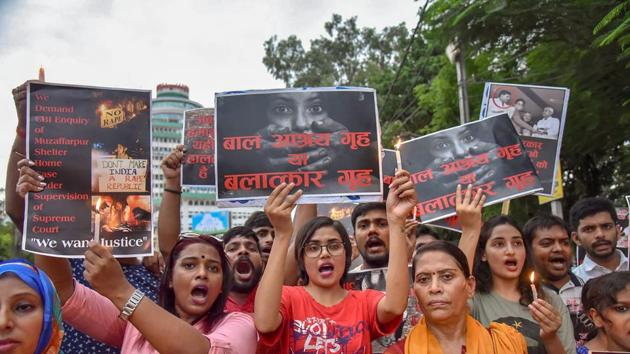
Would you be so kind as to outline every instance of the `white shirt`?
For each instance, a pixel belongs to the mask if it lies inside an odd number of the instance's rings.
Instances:
[[[538,137],[550,139],[557,139],[558,137],[560,126],[560,120],[557,118],[551,117],[540,119],[534,127],[534,132],[533,136]],[[546,134],[535,133],[537,129],[542,129],[540,130],[546,131]]]
[[[592,260],[590,258],[587,253],[584,259],[583,263],[579,266],[574,269],[573,273],[585,282],[591,279],[607,274],[612,273],[611,270],[596,263]],[[624,271],[628,270],[629,264],[628,259],[620,250],[616,250],[616,251],[620,258],[620,262],[615,271]]]
[[[511,118],[514,112],[515,108],[507,103],[503,103],[499,98],[493,98],[489,100],[487,117],[488,117],[504,113],[508,113],[509,117]]]

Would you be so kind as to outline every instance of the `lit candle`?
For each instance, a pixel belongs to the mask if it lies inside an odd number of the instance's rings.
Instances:
[[[400,152],[399,148],[400,148],[401,143],[401,139],[399,137],[398,140],[396,144],[395,145],[395,150],[397,166],[397,170],[402,170],[402,164]]]
[[[94,235],[94,240],[98,243],[100,243],[100,210],[101,198],[99,197],[97,201],[95,206],[96,212],[95,218]]]
[[[535,284],[534,285],[535,277],[535,272],[532,271],[530,274],[530,284],[533,295],[533,299],[535,300],[539,297],[538,296]]]

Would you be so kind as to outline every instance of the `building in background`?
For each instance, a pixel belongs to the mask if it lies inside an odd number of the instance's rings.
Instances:
[[[154,231],[157,227],[158,213],[163,195],[164,179],[160,166],[161,162],[182,140],[183,118],[184,111],[204,107],[199,103],[189,99],[189,89],[186,85],[176,84],[159,84],[157,87],[156,96],[152,101],[152,194],[154,218]],[[197,187],[193,188],[189,187],[183,189],[180,212],[182,231],[192,231],[192,219],[194,215],[218,209],[215,204],[215,196],[213,188]],[[251,212],[260,209],[254,208],[230,209],[231,218],[230,222],[231,226],[238,226],[243,224]]]

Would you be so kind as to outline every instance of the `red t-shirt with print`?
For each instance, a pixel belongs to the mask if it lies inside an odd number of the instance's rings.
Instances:
[[[402,316],[386,324],[379,324],[377,318],[377,305],[384,295],[382,292],[373,290],[349,290],[347,296],[337,304],[329,307],[319,304],[302,286],[284,286],[282,290],[280,309],[282,320],[280,327],[276,331],[266,334],[260,333],[259,346],[281,348],[280,353],[306,353],[321,354],[327,353],[344,354],[372,354],[371,345],[372,340],[395,331],[402,320]]]

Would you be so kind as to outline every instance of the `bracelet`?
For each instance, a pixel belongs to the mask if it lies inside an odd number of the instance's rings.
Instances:
[[[124,306],[119,316],[123,320],[127,321],[128,319],[136,309],[140,302],[145,296],[143,292],[137,289],[136,288],[132,295]]]
[[[164,188],[165,193],[166,192],[169,192],[174,194],[181,195],[182,193],[182,191],[181,190],[177,190],[168,188]]]

